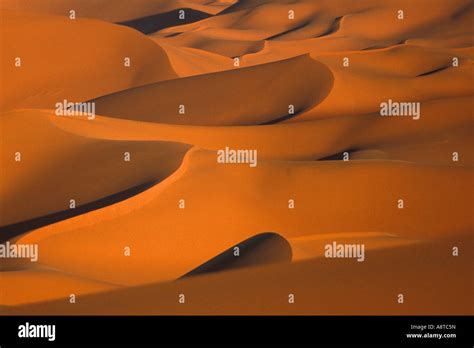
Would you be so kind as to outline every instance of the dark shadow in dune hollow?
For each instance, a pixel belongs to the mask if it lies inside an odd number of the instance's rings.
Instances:
[[[269,264],[279,262],[290,262],[292,258],[292,250],[290,245],[287,240],[278,234],[273,232],[266,232],[254,236],[243,241],[235,245],[179,278],[181,279],[204,274],[242,268]],[[234,255],[236,246],[239,248],[239,256]]]
[[[32,230],[66,219],[108,206],[131,197],[140,193],[155,185],[158,182],[150,182],[148,183],[142,184],[114,194],[108,196],[98,200],[79,206],[75,208],[62,211],[43,216],[20,222],[0,227],[0,244],[12,238]]]
[[[316,38],[320,38],[326,36],[328,36],[336,32],[340,29],[340,23],[342,19],[342,16],[338,16],[340,17],[336,17],[332,23],[327,30],[323,33],[317,36],[316,37]]]
[[[279,38],[283,36],[299,30],[305,27],[311,23],[311,21],[307,21],[297,26],[285,31],[274,35],[266,38],[265,40],[273,40]]]
[[[172,11],[149,16],[128,21],[118,23],[135,29],[145,34],[149,34],[165,28],[187,24],[199,21],[212,16],[210,14],[189,8],[185,8],[183,9],[177,9]],[[178,13],[183,10],[185,15],[184,19],[179,18],[180,13]]]
[[[421,77],[430,75],[435,74],[439,72],[443,71],[449,68],[449,66],[443,66],[438,68],[422,73],[417,75],[416,77]]]
[[[353,149],[348,149],[341,152],[334,154],[318,159],[318,161],[333,161],[344,160],[344,153],[348,153],[349,156],[351,156],[351,154],[358,151],[359,150]]]

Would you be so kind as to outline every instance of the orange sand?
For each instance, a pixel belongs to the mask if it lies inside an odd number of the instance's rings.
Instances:
[[[129,1],[40,1],[5,0],[1,4],[0,237],[15,244],[38,244],[39,262],[0,258],[0,312],[10,314],[467,314],[474,313],[472,298],[473,169],[474,51],[474,4],[468,0],[351,0]],[[292,259],[179,279],[225,251],[264,232],[275,232],[290,244]],[[176,11],[183,8],[202,12],[210,17],[180,25],[179,20],[148,36],[118,23]],[[64,99],[75,102],[96,102],[96,118],[55,116],[55,103]],[[380,103],[390,100],[421,103],[421,117],[380,117]],[[365,245],[365,260],[325,258],[324,247],[332,242]],[[258,150],[258,165],[217,163],[217,151],[225,148]],[[283,251],[269,242],[258,250],[269,257]],[[68,208],[72,198],[83,211],[75,217]],[[70,7],[78,10],[74,22],[66,17]],[[123,57],[131,57],[132,66],[124,68]],[[179,293],[186,294],[186,304],[178,304]],[[399,293],[405,294],[405,304],[396,303]],[[22,68],[14,67],[15,57],[22,58]],[[69,304],[69,294],[77,295],[76,305]],[[288,304],[288,294],[295,294],[295,304]],[[399,9],[404,10],[404,20],[396,18]],[[15,161],[15,152],[21,152],[22,162]],[[289,10],[295,11],[295,19],[287,19]],[[123,193],[138,187],[144,188],[132,194]],[[132,156],[129,162],[123,160],[126,151]],[[184,115],[179,113],[181,103],[186,107]],[[459,248],[459,256],[453,256],[453,247]],[[396,205],[403,198],[403,210]],[[342,160],[346,151],[350,161]]]

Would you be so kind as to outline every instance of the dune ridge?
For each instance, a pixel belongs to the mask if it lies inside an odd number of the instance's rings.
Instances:
[[[332,87],[332,75],[326,67],[307,56],[301,56],[289,60],[248,68],[196,76],[143,86],[93,100],[98,114],[113,117],[160,123],[224,126],[229,125],[246,125],[259,124],[284,118],[288,118],[313,107],[326,97]],[[270,82],[273,90],[272,96],[264,93],[264,86]],[[277,80],[274,75],[275,70],[282,70]],[[272,98],[279,98],[279,103],[270,103]],[[215,97],[221,103],[213,103]],[[193,115],[187,118],[186,113]]]
[[[166,53],[157,45],[133,30],[128,28],[90,19],[77,19],[73,21],[65,17],[49,15],[40,15],[28,12],[0,11],[2,23],[0,35],[2,39],[2,48],[0,58],[2,81],[2,98],[0,102],[0,110],[4,111],[16,108],[55,108],[55,104],[64,100],[75,102],[83,102],[94,97],[140,85],[174,78],[176,74],[171,67]],[[131,66],[126,68],[123,61],[126,57],[130,58]],[[63,54],[69,53],[66,63]],[[127,41],[131,43],[125,47],[122,42]],[[109,51],[116,59],[110,60]],[[62,32],[63,36],[55,35],[58,31]],[[21,67],[16,67],[17,57]],[[49,38],[46,42],[43,37]]]
[[[264,232],[247,239],[228,249],[208,261],[182,276],[178,279],[186,278],[209,273],[219,272],[242,268],[259,266],[281,262],[290,262],[292,258],[292,252],[291,247],[287,241],[276,233],[270,232]]]
[[[474,2],[470,0],[238,0],[25,1],[0,0],[0,69],[0,241],[20,245],[38,245],[39,260],[0,258],[0,314],[221,315],[472,315],[473,152]],[[88,102],[96,106],[94,117],[57,115],[57,101]],[[402,117],[382,116],[382,104],[390,102],[418,105],[419,113]],[[218,153],[224,149],[255,151],[255,163],[219,161]],[[325,248],[334,244],[364,247],[364,256],[328,258]],[[70,306],[69,295],[74,292],[79,300]],[[399,293],[406,295],[403,305],[396,302]],[[178,303],[178,294],[186,295],[186,304]],[[76,10],[77,19],[68,18],[71,8]]]

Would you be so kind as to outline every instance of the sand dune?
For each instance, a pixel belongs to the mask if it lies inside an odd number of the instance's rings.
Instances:
[[[284,265],[280,264],[258,269],[248,269],[220,274],[212,274],[171,283],[150,285],[101,294],[85,296],[73,307],[62,300],[19,306],[9,309],[6,313],[17,314],[33,313],[38,314],[46,312],[56,314],[120,314],[125,312],[132,314],[244,314],[251,315],[263,312],[270,315],[280,314],[296,314],[357,315],[361,313],[370,315],[401,314],[415,315],[421,313],[436,315],[445,313],[468,315],[472,310],[469,306],[471,299],[470,285],[466,282],[471,272],[469,261],[472,257],[472,239],[466,235],[464,239],[447,240],[378,251],[363,263],[340,259],[330,263],[321,259],[316,259]],[[457,258],[449,257],[451,245],[464,242],[466,247],[464,256]],[[398,304],[395,299],[401,291],[405,294],[405,304]],[[178,303],[178,294],[186,294],[186,305]],[[289,304],[287,298],[290,293],[295,295],[295,304]],[[434,286],[435,279],[440,279],[439,284]],[[346,295],[350,288],[350,296]]]
[[[132,29],[89,19],[77,19],[73,21],[65,17],[33,14],[24,12],[8,11],[1,11],[0,15],[3,23],[1,27],[2,47],[0,58],[2,78],[2,98],[0,102],[0,110],[16,108],[54,108],[56,103],[65,99],[74,102],[78,102],[132,87],[173,78],[176,76],[164,51],[158,46]],[[131,67],[124,67],[125,57],[130,57]],[[21,68],[16,66],[16,58],[20,59]],[[126,46],[122,45],[124,41],[130,43]],[[56,35],[59,30],[63,35]],[[110,54],[115,57],[111,61]],[[49,37],[46,42],[43,37]]]
[[[2,114],[0,119],[3,135],[1,151],[2,170],[2,182],[0,194],[2,214],[0,226],[4,226],[57,212],[70,210],[72,198],[78,208],[85,204],[138,185],[158,182],[167,176],[178,167],[188,146],[181,144],[165,142],[127,142],[105,141],[64,133],[50,121],[57,117],[51,112],[44,112],[33,110],[25,110]],[[15,155],[18,151],[21,155],[21,162],[15,161]],[[130,161],[125,161],[125,153],[130,153]]]
[[[235,1],[231,0],[216,1],[200,0],[129,0],[125,3],[120,3],[116,1],[92,0],[85,1],[81,0],[50,0],[46,1],[40,0],[27,1],[15,0],[2,0],[0,3],[0,9],[16,11],[25,11],[39,13],[67,16],[70,10],[74,9],[78,17],[87,18],[94,18],[112,22],[122,22],[137,19],[168,12],[178,9],[189,8],[206,13],[215,14],[221,11]]]
[[[70,295],[73,294],[78,297],[90,293],[105,291],[109,291],[113,289],[119,288],[118,286],[77,277],[63,273],[51,271],[52,270],[31,269],[19,271],[13,271],[2,268],[1,280],[2,284],[2,290],[0,293],[0,304],[6,306],[13,306],[52,300],[59,298],[63,298],[65,302],[69,303]],[[32,287],[33,291],[29,290]]]
[[[150,122],[199,125],[244,125],[265,123],[289,117],[313,107],[326,97],[332,85],[332,75],[326,67],[307,56],[301,56],[289,60],[238,70],[227,71],[208,75],[196,76],[148,85],[95,99],[97,113],[101,115]],[[272,94],[265,93],[265,85],[272,84]],[[282,71],[276,80],[275,71]],[[272,102],[275,98],[279,99],[278,103]],[[290,114],[290,104],[293,108]]]
[[[335,231],[377,231],[394,234],[402,238],[423,239],[437,239],[469,229],[471,221],[471,209],[468,204],[472,192],[469,187],[473,169],[379,161],[377,162],[353,161],[349,163],[340,161],[304,162],[261,161],[256,169],[244,164],[234,168],[216,164],[215,153],[195,150],[188,153],[182,167],[167,180],[144,192],[124,201],[120,210],[111,206],[36,230],[19,239],[19,243],[38,243],[44,254],[40,262],[51,267],[92,279],[99,279],[118,284],[135,284],[174,279],[233,245],[265,228],[270,228],[285,238],[292,238]],[[91,267],[94,258],[85,260],[82,256],[86,249],[89,255],[99,255],[104,262]],[[123,255],[124,245],[133,249],[133,257],[128,258]],[[406,209],[397,209],[397,201],[401,196],[406,202]],[[297,209],[288,209],[289,198],[295,199]],[[178,201],[185,198],[187,208],[179,210]],[[147,224],[138,230],[132,228],[146,218]],[[215,212],[211,225],[205,211]],[[203,239],[195,230],[205,230],[207,237]],[[245,182],[245,186],[233,184],[237,178]],[[102,231],[112,231],[114,238],[109,238]],[[286,182],[285,187],[275,190],[281,182]],[[335,220],[342,210],[345,218]],[[212,196],[203,197],[204,192],[214,192]],[[447,183],[453,174],[458,180]],[[429,224],[433,219],[437,221],[437,225]],[[376,189],[381,186],[385,187],[383,192]],[[109,251],[106,255],[102,254],[104,249]],[[220,233],[225,227],[227,234]],[[430,225],[428,230],[420,227]],[[464,202],[459,206],[454,202]]]
[[[220,254],[189,272],[181,277],[181,279],[209,273],[219,272],[242,268],[259,266],[281,262],[290,262],[292,258],[292,252],[290,244],[283,238],[275,233],[268,232],[261,233],[245,240]]]
[[[463,154],[462,159],[456,163],[456,167],[473,166],[474,158],[468,150],[473,141],[470,132],[473,123],[470,108],[473,104],[473,97],[432,100],[423,104],[423,117],[416,121],[411,119],[385,119],[376,114],[331,117],[302,122],[292,122],[261,126],[227,127],[212,127],[158,124],[108,118],[98,116],[94,122],[72,120],[67,118],[56,118],[52,120],[56,126],[68,132],[99,139],[138,141],[152,140],[157,141],[172,141],[190,144],[213,151],[229,146],[233,148],[258,149],[260,158],[283,160],[315,160],[322,159],[348,151],[353,159],[359,153],[378,150],[369,158],[411,161],[432,164],[440,164],[453,165],[452,154],[456,149]],[[444,117],[448,111],[453,114],[452,118]],[[302,118],[304,114],[295,118],[295,120]],[[425,149],[417,152],[416,148]]]
[[[24,1],[0,0],[1,29],[0,140],[0,242],[38,245],[38,262],[17,258],[0,258],[0,312],[8,314],[323,314],[378,315],[472,314],[473,152],[473,119],[474,2],[470,0],[239,0]],[[94,116],[57,116],[56,103],[64,101],[95,103]],[[327,257],[325,248],[333,243],[365,246],[363,259]],[[219,162],[218,151],[225,149],[256,151],[255,164]],[[389,102],[413,104],[420,112],[402,117],[382,117],[382,104]],[[68,299],[72,292],[80,299],[72,307]],[[178,303],[178,294],[186,294],[186,304]],[[406,295],[403,305],[396,302],[399,293]],[[67,14],[76,9],[77,19],[71,20]],[[234,257],[235,247],[240,246],[240,258]],[[288,303],[289,294],[295,295],[295,303]],[[132,65],[123,65],[128,56]]]
[[[369,256],[374,250],[393,248],[397,248],[408,245],[419,244],[427,241],[420,239],[402,238],[394,234],[373,232],[348,232],[346,233],[338,233],[318,234],[292,238],[288,240],[292,248],[293,261],[299,261],[308,259],[321,258],[325,257],[325,246],[332,243],[343,244],[364,244],[364,248]],[[365,255],[364,260],[359,262],[365,262]]]
[[[145,34],[152,33],[164,28],[195,22],[210,17],[210,14],[189,8],[182,9],[177,9],[167,12],[149,16],[118,23],[126,26],[131,27]],[[184,18],[180,20],[180,10],[184,14]]]
[[[200,48],[204,42],[207,47],[215,46],[211,51],[225,55],[234,54],[230,43],[219,50],[219,43],[229,36],[235,39],[234,48],[241,44],[240,40],[254,41],[265,40],[270,45],[288,41],[294,44],[301,40],[310,40],[312,45],[306,50],[317,49],[327,51],[352,49],[383,48],[401,43],[412,37],[427,38],[439,32],[432,30],[433,26],[450,28],[444,37],[459,32],[465,35],[464,39],[471,43],[472,39],[470,23],[472,8],[469,0],[444,1],[438,0],[429,2],[425,0],[411,1],[390,0],[375,6],[371,0],[357,1],[333,1],[329,0],[319,1],[304,0],[300,1],[272,0],[268,1],[240,1],[222,11],[218,15],[199,22],[173,28],[168,28],[154,34],[154,38],[173,45]],[[400,9],[404,11],[403,22],[397,16]],[[294,18],[288,21],[289,11],[294,11]],[[176,36],[167,37],[168,33],[182,33]],[[418,15],[420,6],[423,10],[423,16]],[[250,52],[241,51],[240,56]],[[287,54],[292,52],[287,50]]]
[[[176,73],[181,77],[197,75],[202,75],[204,74],[234,69],[234,61],[230,58],[209,52],[193,48],[169,46],[162,43],[162,47],[166,52]]]

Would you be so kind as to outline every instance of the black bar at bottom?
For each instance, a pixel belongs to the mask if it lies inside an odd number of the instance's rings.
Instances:
[[[372,344],[446,345],[472,345],[473,341],[472,329],[473,325],[472,316],[287,316],[192,316],[134,316],[130,317],[120,316],[0,316],[0,344],[2,348],[18,344],[25,345],[86,344],[84,343],[112,344],[197,343],[209,344],[216,343],[277,343]],[[49,328],[33,325],[54,325],[54,338],[46,332]],[[31,330],[27,335],[41,334],[47,337],[19,337],[21,329],[24,336],[27,330]]]

